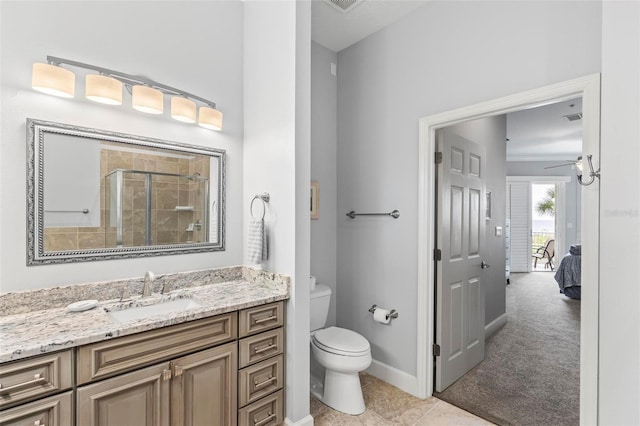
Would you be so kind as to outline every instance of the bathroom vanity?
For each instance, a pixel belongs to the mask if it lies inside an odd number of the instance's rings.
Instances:
[[[276,425],[284,421],[284,347],[285,301],[289,294],[289,278],[248,268],[235,268],[233,280],[213,282],[230,276],[202,271],[162,277],[158,281],[171,280],[174,289],[171,293],[126,301],[103,300],[93,309],[83,312],[69,312],[65,306],[0,317],[0,411],[1,425],[161,425]],[[197,301],[197,306],[183,310],[122,318],[113,316],[113,312],[132,311],[182,299]],[[111,282],[109,287],[138,289],[140,282]],[[0,306],[5,307],[16,294],[0,295]],[[88,289],[81,285],[65,288],[85,295]],[[60,288],[38,292],[57,293]],[[158,289],[167,282],[154,284]]]

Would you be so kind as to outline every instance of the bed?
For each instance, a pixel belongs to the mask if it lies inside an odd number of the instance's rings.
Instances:
[[[559,286],[561,293],[573,299],[581,299],[581,245],[571,245],[569,252],[562,259],[557,269],[554,277]]]

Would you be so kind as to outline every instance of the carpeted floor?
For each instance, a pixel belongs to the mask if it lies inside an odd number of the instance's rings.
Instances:
[[[434,395],[439,398],[483,418],[499,425],[579,425],[579,380],[580,302],[561,295],[551,272],[535,272],[526,274],[511,274],[511,284],[506,286],[507,310],[508,323],[499,331],[486,340],[485,360],[443,392]]]

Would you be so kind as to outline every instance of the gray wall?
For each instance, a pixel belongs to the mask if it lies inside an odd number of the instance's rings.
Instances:
[[[637,282],[640,271],[640,192],[639,188],[640,176],[640,127],[638,123],[640,112],[640,2],[604,1],[602,17],[602,74],[601,155],[602,179],[600,185],[600,295],[599,316],[600,320],[599,365],[599,423],[603,425],[636,425],[640,424],[640,332],[640,287]]]
[[[559,257],[568,251],[570,245],[575,244],[582,240],[580,238],[581,226],[581,216],[580,212],[581,200],[581,187],[577,182],[577,178],[575,172],[572,167],[566,167],[547,169],[545,167],[557,165],[562,161],[533,161],[529,162],[519,161],[507,162],[507,176],[570,176],[572,181],[566,184],[566,219],[567,225],[566,234],[566,247],[556,249]],[[568,224],[572,224],[570,228]]]
[[[601,4],[597,2],[484,1],[480,2],[431,2],[409,16],[338,53],[338,205],[337,324],[361,333],[370,340],[374,359],[412,375],[416,374],[417,260],[418,182],[418,121],[421,117],[598,72],[600,68],[601,26]],[[367,310],[373,303],[398,310],[401,316],[388,327],[373,323]],[[344,214],[352,209],[359,211],[388,211],[399,208],[401,215],[398,220],[384,218],[347,220]]]
[[[317,281],[329,286],[332,290],[332,296],[327,325],[336,325],[336,254],[337,238],[336,234],[337,196],[337,78],[331,74],[331,63],[337,64],[337,54],[312,41],[311,50],[311,180],[320,182],[320,200],[319,219],[311,221],[311,274],[316,276]]]
[[[5,292],[142,276],[147,269],[159,274],[241,264],[242,260],[243,211],[250,201],[243,197],[243,4],[239,2],[63,2],[59,1],[25,2],[1,1],[0,6],[0,81],[2,118],[0,123],[0,206],[4,207],[1,215],[0,262],[1,266],[0,290]],[[27,267],[25,262],[26,244],[25,232],[27,225],[24,210],[26,203],[26,166],[25,121],[27,117],[187,143],[197,146],[214,147],[226,150],[226,251],[173,256],[144,257],[132,259]],[[31,67],[34,62],[45,62],[47,54],[148,77],[159,82],[214,100],[224,114],[224,129],[217,132],[171,120],[167,111],[163,115],[142,114],[132,108],[126,93],[123,105],[116,107],[99,104],[85,99],[81,70],[76,73],[76,96],[72,100],[45,95],[31,89]],[[157,30],[171,27],[171,32]],[[113,32],[114,21],[119,29]]]
[[[490,323],[504,313],[506,308],[505,247],[504,232],[498,237],[495,236],[495,227],[500,227],[504,231],[506,210],[506,115],[486,118],[470,121],[451,126],[453,132],[486,148],[486,190],[492,193],[492,219],[485,221],[486,227],[486,237],[483,258],[491,267],[485,270],[483,274],[485,289],[485,325]]]

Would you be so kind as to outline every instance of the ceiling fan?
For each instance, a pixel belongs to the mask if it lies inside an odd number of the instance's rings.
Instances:
[[[544,169],[549,169],[562,167],[569,166],[576,166],[580,171],[582,168],[582,156],[578,156],[577,160],[570,161],[566,161],[565,163],[544,167]]]
[[[548,169],[567,166],[571,165],[575,165],[577,178],[579,184],[583,186],[588,186],[592,184],[595,180],[595,178],[600,178],[600,168],[594,170],[592,159],[592,155],[587,155],[588,171],[589,180],[585,182],[583,179],[583,165],[582,156],[579,156],[576,161],[567,161],[563,164],[559,164],[546,167],[543,169]]]

